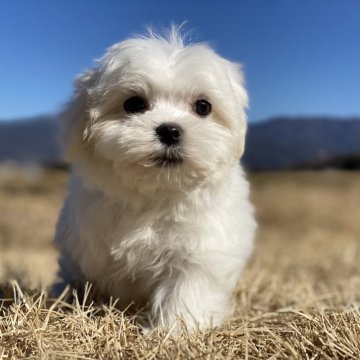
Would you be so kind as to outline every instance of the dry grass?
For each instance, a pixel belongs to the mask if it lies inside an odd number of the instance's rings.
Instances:
[[[243,358],[360,359],[360,277],[359,260],[360,208],[359,203],[360,173],[323,172],[319,173],[279,173],[257,174],[252,176],[254,202],[257,208],[260,225],[256,250],[235,294],[236,315],[220,329],[183,335],[175,339],[165,334],[154,333],[147,336],[141,335],[133,320],[125,316],[111,305],[86,306],[80,303],[66,304],[61,299],[50,301],[45,293],[23,294],[17,284],[2,287],[4,300],[0,306],[0,358],[115,359],[200,359]],[[0,180],[0,282],[15,279],[30,287],[45,285],[52,281],[56,269],[55,262],[56,254],[50,243],[56,218],[64,191],[66,174],[52,172],[32,182],[17,178]]]

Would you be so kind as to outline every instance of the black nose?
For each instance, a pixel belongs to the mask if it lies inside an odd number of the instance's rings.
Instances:
[[[156,133],[160,141],[164,144],[168,146],[178,144],[180,140],[182,135],[182,131],[181,127],[175,124],[171,123],[166,123],[162,124],[156,128]]]

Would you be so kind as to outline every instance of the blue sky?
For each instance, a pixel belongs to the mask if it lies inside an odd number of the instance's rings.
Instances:
[[[360,114],[360,0],[268,0],[178,1],[62,0],[2,0],[0,6],[0,120],[47,113],[56,113],[71,95],[73,78],[78,73],[92,66],[94,58],[101,56],[107,47],[131,35],[143,32],[146,26],[150,24],[156,27],[168,26],[171,22],[180,23],[187,21],[186,29],[192,30],[193,39],[209,42],[221,55],[244,64],[251,105],[248,116],[252,122],[278,115],[333,115],[348,116]]]

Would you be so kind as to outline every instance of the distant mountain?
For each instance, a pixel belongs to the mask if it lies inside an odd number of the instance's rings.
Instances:
[[[307,163],[299,168],[305,168],[317,170],[333,168],[333,169],[356,170],[360,170],[360,154],[355,154],[351,155],[348,155],[336,157],[318,161]]]
[[[346,119],[313,117],[281,117],[271,119],[265,122],[253,124],[249,127],[245,154],[243,162],[247,168],[254,170],[265,170],[295,168],[317,163],[324,163],[333,158],[344,157],[348,155],[355,155],[360,154],[360,118]]]
[[[35,163],[44,165],[57,163],[61,161],[57,137],[58,126],[57,121],[55,116],[47,116],[45,115],[31,118],[8,120],[0,121],[0,161],[12,161],[22,163]]]
[[[243,160],[244,165],[251,170],[271,170],[306,167],[311,168],[335,167],[351,162],[351,168],[360,167],[355,164],[360,157],[360,118],[349,119],[310,117],[283,117],[271,119],[265,122],[250,124],[248,133],[245,154]],[[57,138],[58,124],[54,116],[42,116],[33,118],[10,121],[0,121],[0,161],[12,161],[22,163],[34,163],[44,165],[57,165],[62,164]]]

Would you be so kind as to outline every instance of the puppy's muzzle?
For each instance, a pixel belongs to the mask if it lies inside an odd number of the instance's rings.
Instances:
[[[178,125],[174,123],[164,123],[162,124],[156,128],[156,134],[158,138],[162,144],[168,147],[178,145],[181,139],[183,132],[182,128]]]
[[[165,150],[162,155],[155,157],[155,163],[163,167],[173,166],[180,165],[183,161],[180,150],[180,145],[183,134],[183,129],[178,125],[174,123],[164,123],[155,128],[156,135],[158,139],[163,146]]]

